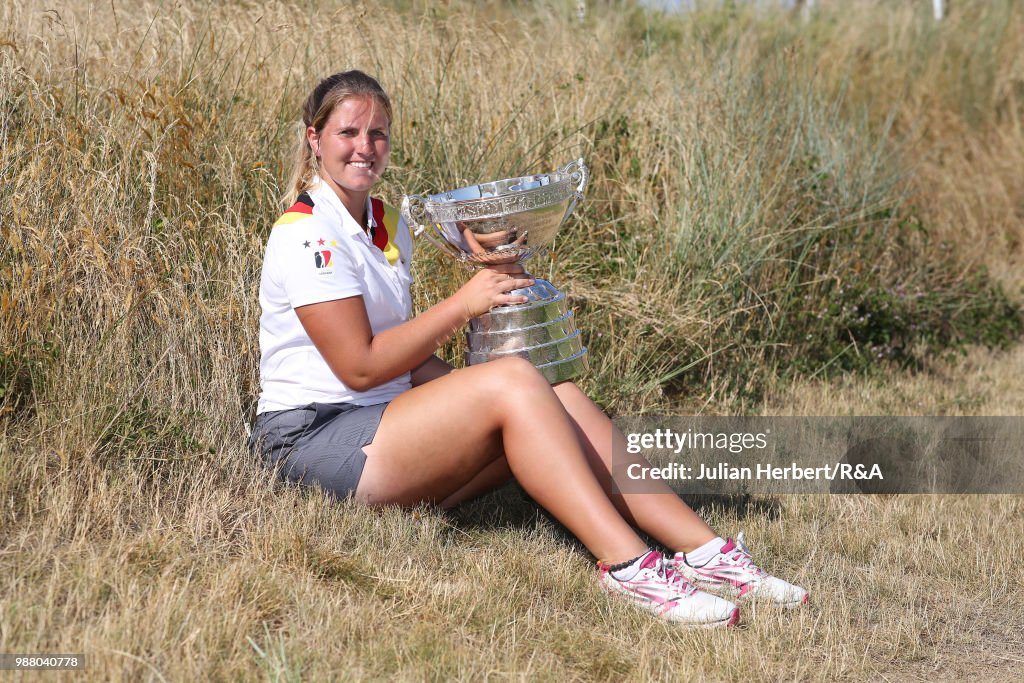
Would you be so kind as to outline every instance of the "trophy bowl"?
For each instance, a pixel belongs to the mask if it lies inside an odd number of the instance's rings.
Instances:
[[[561,226],[581,199],[589,178],[587,166],[579,159],[551,173],[516,177],[473,185],[426,196],[407,195],[402,199],[401,213],[416,235],[424,235],[445,253],[472,268],[499,264],[522,263],[534,256],[548,253]],[[546,280],[536,279],[532,286],[510,292],[528,299],[525,303],[497,307],[470,321],[467,338],[466,364],[471,365],[509,356],[528,358],[552,384],[578,376],[587,370],[586,351],[563,293]]]

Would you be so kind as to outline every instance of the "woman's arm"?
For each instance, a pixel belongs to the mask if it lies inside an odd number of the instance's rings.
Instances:
[[[411,371],[411,382],[413,386],[418,386],[434,380],[446,375],[452,372],[453,368],[450,364],[434,355],[432,355],[423,363]]]
[[[497,305],[523,303],[526,297],[508,295],[508,291],[531,285],[533,280],[513,277],[503,270],[522,271],[514,264],[510,266],[496,266],[480,271],[452,296],[405,323],[373,336],[362,297],[358,296],[302,306],[295,309],[301,323],[334,374],[355,391],[365,391],[420,366],[461,327],[471,319]]]

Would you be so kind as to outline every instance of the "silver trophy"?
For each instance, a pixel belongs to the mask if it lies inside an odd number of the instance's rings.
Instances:
[[[579,159],[552,173],[519,177],[478,184],[427,196],[407,195],[402,200],[401,213],[416,235],[423,234],[442,250],[470,267],[524,262],[532,256],[547,254],[560,227],[582,197],[589,178],[587,166]],[[512,291],[513,295],[529,297],[526,303],[496,307],[469,322],[467,337],[466,365],[473,365],[504,357],[517,356],[530,360],[552,384],[571,379],[587,371],[586,352],[564,294],[546,280],[536,279],[532,286]]]

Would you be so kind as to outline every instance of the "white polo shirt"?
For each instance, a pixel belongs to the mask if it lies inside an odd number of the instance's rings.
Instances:
[[[372,405],[389,401],[411,387],[409,372],[361,393],[348,387],[332,372],[302,326],[294,309],[301,306],[361,295],[374,336],[407,320],[411,317],[410,273],[413,240],[403,220],[396,220],[397,229],[388,232],[388,248],[382,252],[350,214],[330,187],[323,183],[307,192],[275,223],[268,240],[262,271],[259,297],[262,310],[260,321],[260,380],[262,389],[257,413],[302,407],[314,402]],[[373,219],[372,200],[368,197],[367,215],[375,230],[386,230]],[[395,260],[390,263],[385,251]]]

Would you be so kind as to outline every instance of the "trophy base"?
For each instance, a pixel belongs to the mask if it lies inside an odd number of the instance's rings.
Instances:
[[[586,346],[581,351],[568,358],[537,366],[537,368],[550,384],[554,384],[579,377],[589,370]]]
[[[533,363],[552,384],[578,377],[589,368],[586,357],[587,349],[582,344],[580,332],[576,329],[573,312],[568,309],[565,295],[544,279],[537,279],[531,287],[513,291],[514,294],[531,298],[527,303],[498,307],[470,321],[467,337],[466,365],[473,365],[505,357],[522,357]]]

